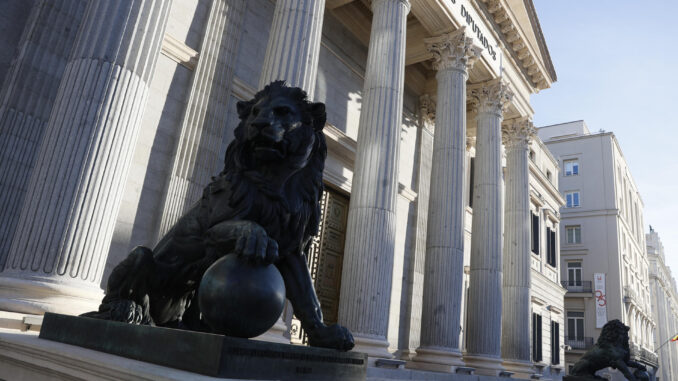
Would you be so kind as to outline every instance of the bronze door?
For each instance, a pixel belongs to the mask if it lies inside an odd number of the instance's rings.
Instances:
[[[324,320],[327,325],[337,323],[343,257],[349,201],[347,197],[335,191],[325,188],[321,202],[322,215],[319,229],[319,233],[313,240],[307,259],[309,268],[316,292],[320,302]],[[298,344],[306,344],[306,338],[297,319],[293,317],[291,328],[291,342]]]

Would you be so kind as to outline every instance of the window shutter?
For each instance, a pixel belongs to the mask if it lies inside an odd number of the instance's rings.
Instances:
[[[559,339],[559,323],[555,322],[552,322],[552,364],[557,365],[561,362],[559,357],[560,353],[559,348],[560,348]]]
[[[542,361],[542,319],[541,315],[537,315],[537,340],[538,338],[537,347],[537,361]]]
[[[532,250],[535,254],[539,254],[539,219],[538,215],[532,214]]]
[[[473,201],[474,191],[473,193],[474,185],[474,164],[475,158],[471,157],[473,158],[470,158],[470,182],[469,195],[468,206],[472,208],[473,206]]]
[[[550,232],[551,238],[550,242],[551,248],[551,255],[552,261],[551,265],[554,267],[557,267],[556,243],[556,234],[555,230]]]

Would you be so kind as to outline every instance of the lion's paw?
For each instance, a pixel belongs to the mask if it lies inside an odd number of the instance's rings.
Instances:
[[[340,325],[335,324],[328,326],[324,325],[316,327],[312,330],[307,332],[310,346],[335,349],[343,351],[350,351],[354,346],[354,340],[352,335],[348,329]]]
[[[241,228],[241,234],[236,243],[235,252],[239,257],[244,259],[249,262],[260,264],[270,264],[275,262],[278,258],[278,245],[276,241],[268,236],[264,228],[257,224],[249,222],[244,224]]]

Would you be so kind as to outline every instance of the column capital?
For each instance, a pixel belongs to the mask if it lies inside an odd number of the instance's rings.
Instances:
[[[532,121],[526,118],[516,118],[505,122],[502,126],[502,142],[506,147],[507,150],[514,149],[521,149],[526,150],[530,141],[537,133]]]
[[[499,78],[486,82],[470,85],[468,89],[469,93],[469,97],[472,101],[473,108],[479,113],[494,113],[500,115],[502,114],[505,108],[514,97],[514,93],[510,88],[509,84]]]
[[[422,120],[422,127],[428,130],[433,134],[435,129],[436,104],[433,100],[429,94],[425,94],[419,97],[419,101],[420,113]]]
[[[411,6],[410,0],[368,0],[370,4],[370,8],[374,11],[374,7],[379,3],[385,2],[388,1],[396,1],[401,3],[406,6],[407,12],[409,13]]]
[[[481,48],[472,43],[473,39],[465,35],[465,31],[466,27],[462,27],[454,32],[444,34],[434,37],[423,39],[428,51],[433,54],[433,66],[435,70],[441,70],[454,69],[466,72],[467,70],[471,68],[481,53]]]

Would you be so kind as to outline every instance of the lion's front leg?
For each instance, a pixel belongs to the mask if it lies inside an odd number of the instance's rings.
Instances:
[[[255,222],[242,220],[232,220],[219,223],[211,227],[206,233],[206,245],[208,249],[208,254],[216,260],[219,257],[232,253],[250,262],[256,263],[269,264],[275,262],[278,258],[278,243],[273,239],[269,238],[264,228]]]
[[[619,369],[623,374],[626,378],[627,380],[632,381],[638,381],[637,379],[630,370],[626,363],[621,359],[617,359],[614,363],[614,368]]]
[[[276,264],[284,280],[288,298],[292,304],[295,314],[301,322],[303,328],[306,332],[311,346],[330,348],[346,351],[354,348],[354,341],[350,332],[343,326],[336,324],[330,326],[324,325],[320,304],[317,298],[306,262],[305,256],[298,254],[292,254],[284,257]]]

